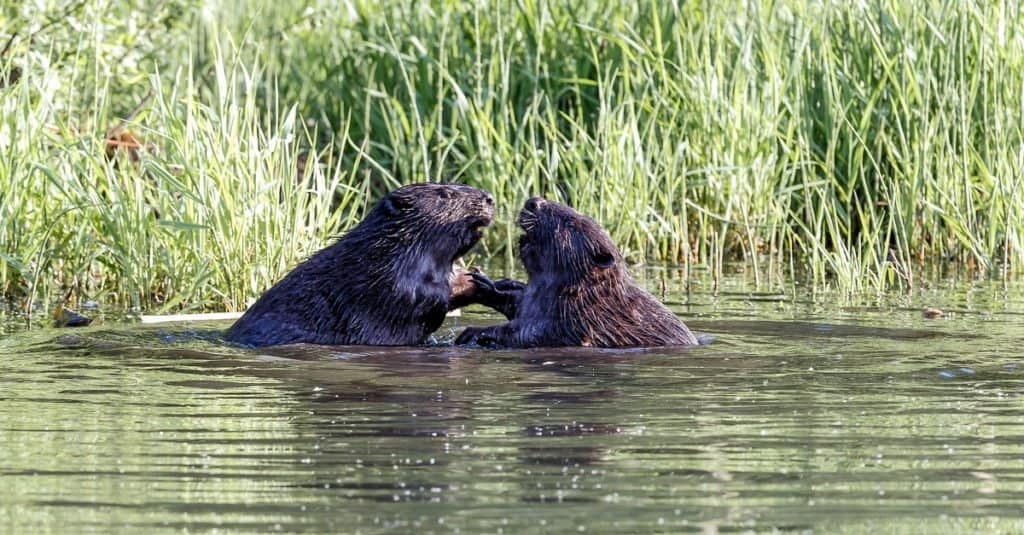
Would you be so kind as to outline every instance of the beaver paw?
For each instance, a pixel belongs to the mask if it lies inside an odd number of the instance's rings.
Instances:
[[[487,304],[486,302],[492,292],[493,284],[475,267],[468,270],[460,266],[455,266],[450,276],[451,292],[449,299],[448,310],[453,310],[476,303]],[[480,279],[486,280],[488,284],[481,284]]]
[[[511,320],[515,317],[526,287],[525,283],[509,279],[501,279],[497,281],[492,281],[480,272],[470,273],[477,288],[478,302],[498,311]]]
[[[519,296],[526,290],[526,284],[522,282],[510,279],[501,279],[493,283],[496,290],[505,294],[514,294]]]
[[[455,341],[455,345],[473,345],[489,349],[495,349],[500,347],[489,328],[483,328],[467,327],[458,337]]]

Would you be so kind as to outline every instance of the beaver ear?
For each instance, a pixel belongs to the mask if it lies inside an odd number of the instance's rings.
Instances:
[[[392,195],[387,196],[382,199],[381,204],[385,212],[393,215],[397,214],[411,205],[411,200],[398,195]]]
[[[608,268],[612,267],[615,263],[615,258],[613,254],[609,252],[605,251],[598,251],[594,256],[594,261],[597,266],[603,268]]]

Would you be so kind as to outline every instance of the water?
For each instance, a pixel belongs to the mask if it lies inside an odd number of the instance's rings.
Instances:
[[[0,339],[0,533],[218,531],[481,533],[516,532],[888,532],[1024,532],[1024,351],[1024,288],[971,285],[939,289],[875,306],[838,307],[821,298],[727,291],[718,298],[698,292],[686,298],[671,292],[667,301],[697,330],[716,336],[709,347],[642,351],[559,350],[479,351],[442,346],[425,348],[284,348],[251,352],[222,345],[216,335],[225,323],[154,328],[111,324],[80,330],[33,330]],[[456,327],[493,321],[493,317],[468,314],[445,325],[438,337],[450,341]],[[921,317],[924,306],[939,306],[950,314],[935,321]]]

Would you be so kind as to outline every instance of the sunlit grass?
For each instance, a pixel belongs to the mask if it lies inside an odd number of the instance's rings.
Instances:
[[[483,255],[514,262],[514,215],[528,196],[540,194],[569,202],[602,222],[632,261],[694,266],[720,275],[726,262],[742,259],[766,285],[796,279],[853,293],[913,288],[946,268],[983,276],[1008,275],[1022,259],[1024,138],[1024,18],[1017,4],[917,0],[906,2],[731,1],[698,3],[382,1],[368,2],[88,1],[62,22],[40,30],[65,4],[9,6],[0,11],[0,27],[22,29],[0,64],[0,76],[17,66],[22,78],[0,90],[0,290],[8,296],[46,300],[75,285],[75,295],[143,308],[241,308],[291,265],[357,220],[368,201],[401,183],[426,180],[462,181],[493,192],[501,213],[484,242]],[[152,146],[135,161],[105,158],[104,137],[127,117],[126,127]]]

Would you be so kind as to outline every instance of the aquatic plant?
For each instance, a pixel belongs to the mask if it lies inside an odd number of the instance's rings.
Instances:
[[[842,2],[808,0],[638,3],[602,2],[308,1],[91,0],[7,5],[0,10],[0,43],[17,31],[0,61],[0,290],[31,303],[73,286],[83,295],[143,308],[241,308],[293,264],[359,218],[369,201],[400,183],[427,180],[461,181],[492,191],[501,211],[481,254],[512,265],[516,212],[530,194],[563,200],[602,222],[632,261],[677,264],[719,275],[729,261],[741,260],[766,284],[796,279],[853,293],[912,287],[947,271],[1008,277],[1023,258],[1024,215],[1022,119],[1024,115],[1024,17],[1018,4],[934,0]],[[139,144],[122,146],[124,130]]]

